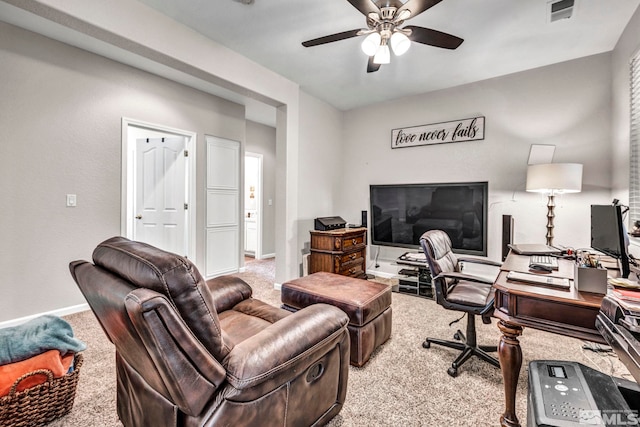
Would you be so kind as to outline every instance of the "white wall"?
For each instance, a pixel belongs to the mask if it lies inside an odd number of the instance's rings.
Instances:
[[[555,224],[555,243],[580,247],[589,246],[589,205],[593,203],[609,203],[611,182],[610,118],[611,86],[610,53],[589,57],[436,92],[410,97],[353,110],[345,113],[344,151],[342,157],[349,160],[349,167],[343,168],[343,182],[349,183],[349,189],[342,192],[338,211],[344,213],[349,221],[358,221],[361,210],[369,209],[369,184],[489,181],[488,257],[498,260],[501,255],[501,223],[503,214],[513,214],[515,222],[515,241],[544,243],[546,231],[546,199],[534,194],[524,192],[527,162],[531,144],[552,144],[556,146],[554,162],[575,162],[584,164],[583,193],[565,196],[557,201]],[[480,141],[391,149],[390,137],[392,129],[480,116],[486,116],[485,140]],[[406,250],[381,248],[380,259],[393,259]],[[369,251],[370,257],[374,257],[377,247]]]
[[[629,196],[630,114],[630,84],[629,63],[632,56],[640,50],[640,9],[634,14],[618,42],[612,54],[612,182],[613,196],[621,200],[623,204],[628,204]],[[640,257],[640,238],[631,238],[630,250],[636,257]]]
[[[250,121],[246,121],[246,140],[245,151],[255,153],[262,154],[263,158],[263,169],[262,217],[262,255],[273,255],[275,251],[275,181],[276,159],[276,129],[272,127]],[[272,199],[272,204],[267,203]]]
[[[368,186],[373,183],[428,182],[486,180],[490,182],[489,257],[499,258],[500,215],[513,214],[516,220],[516,241],[543,241],[545,230],[545,200],[522,191],[530,143],[557,144],[556,160],[585,163],[584,193],[563,197],[556,210],[556,242],[565,244],[588,245],[588,204],[611,202],[611,186],[625,193],[625,131],[628,138],[628,96],[622,83],[627,72],[626,57],[639,43],[640,14],[635,14],[613,55],[605,54],[438,92],[406,98],[343,113],[299,90],[297,85],[218,45],[132,0],[116,0],[107,7],[99,0],[27,0],[13,3],[64,26],[182,70],[231,89],[236,88],[278,106],[276,199],[279,209],[276,229],[277,281],[288,279],[298,270],[302,253],[308,250],[309,232],[316,216],[341,215],[349,222],[360,222],[360,210],[369,209]],[[3,24],[0,28],[1,75],[0,92],[1,147],[0,184],[4,222],[1,227],[0,266],[5,273],[0,284],[0,321],[83,302],[65,269],[69,259],[86,258],[97,241],[119,232],[119,119],[122,115],[198,132],[200,150],[204,133],[232,139],[243,139],[242,107]],[[485,141],[390,150],[390,129],[478,115],[487,116]],[[64,193],[78,193],[79,206],[73,210],[64,207]],[[382,256],[392,259],[403,250],[388,250]],[[145,14],[144,22],[128,18]],[[117,116],[118,128],[111,125]]]
[[[298,217],[296,226],[298,239],[297,244],[298,248],[297,261],[300,265],[302,254],[309,251],[310,236],[309,231],[314,229],[314,218],[325,216],[344,215],[336,203],[336,198],[350,188],[350,184],[343,181],[342,168],[351,166],[350,160],[345,158],[344,153],[345,147],[343,133],[343,124],[342,113],[333,107],[301,91],[300,96],[299,174],[298,187]]]
[[[629,141],[630,119],[629,63],[632,55],[640,49],[640,9],[638,9],[631,19],[612,53],[612,145],[613,179],[612,186],[616,196],[624,203],[628,202],[629,178]]]
[[[276,188],[278,205],[276,215],[276,278],[281,282],[297,275],[297,230],[294,226],[298,213],[298,135],[299,88],[297,84],[213,41],[136,0],[27,0],[5,0],[12,6],[0,5],[17,22],[39,32],[44,31],[71,44],[77,43],[142,67],[165,72],[178,80],[209,88],[213,85],[247,96],[277,108],[276,120],[277,160]]]
[[[120,233],[121,121],[122,116],[197,132],[197,229],[204,230],[204,134],[243,141],[245,136],[244,107],[46,38],[0,22],[0,129],[0,145],[2,152],[0,159],[0,214],[0,268],[3,273],[0,283],[0,321],[85,303],[68,271],[69,261],[88,258],[98,242]],[[204,233],[198,233],[196,264],[203,265]],[[77,194],[77,208],[65,207],[67,193]]]

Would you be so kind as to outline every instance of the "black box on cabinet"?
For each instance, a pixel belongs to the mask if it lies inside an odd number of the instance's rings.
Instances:
[[[337,215],[332,217],[320,217],[316,218],[314,222],[314,226],[315,230],[322,231],[328,231],[337,229],[341,229],[346,227],[346,221]]]

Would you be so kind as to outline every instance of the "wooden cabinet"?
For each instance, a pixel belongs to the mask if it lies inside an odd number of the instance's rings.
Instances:
[[[311,231],[310,263],[309,268],[310,274],[322,271],[355,277],[366,277],[366,228],[347,228],[338,230],[324,231]]]

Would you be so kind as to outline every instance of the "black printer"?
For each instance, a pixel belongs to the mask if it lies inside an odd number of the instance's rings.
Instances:
[[[640,317],[640,313],[633,310],[623,301],[609,295],[604,297],[599,314],[596,319],[596,327],[634,377],[636,382],[614,377],[576,362],[547,360],[533,361],[529,364],[529,385],[527,425],[531,427],[554,426],[582,426],[586,425],[607,426],[640,426],[640,350],[640,328],[637,321]]]

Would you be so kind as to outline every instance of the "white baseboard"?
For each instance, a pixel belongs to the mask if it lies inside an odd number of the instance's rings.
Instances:
[[[282,284],[278,283],[274,283],[274,289],[280,291],[282,286]]]
[[[50,311],[27,316],[19,318],[6,321],[0,322],[0,328],[12,327],[26,322],[37,317],[44,315],[53,315],[61,317],[64,316],[88,310],[90,309],[89,304],[85,303],[77,305]]]
[[[261,254],[263,255],[259,258],[262,259],[266,259],[275,258],[275,253],[272,253],[268,254]]]

